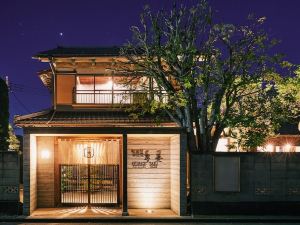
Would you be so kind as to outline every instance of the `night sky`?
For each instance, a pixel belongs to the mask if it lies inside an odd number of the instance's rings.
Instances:
[[[52,0],[48,1],[34,0],[0,0],[0,77],[8,76],[11,83],[13,93],[10,94],[10,114],[12,119],[15,114],[25,114],[50,107],[50,95],[37,76],[37,71],[47,68],[47,64],[39,62],[31,58],[37,52],[54,48],[58,45],[67,46],[110,46],[121,45],[131,37],[130,26],[139,24],[139,15],[146,3],[153,9],[170,8],[173,1],[161,0],[71,0]],[[253,13],[257,16],[267,16],[266,28],[270,35],[282,41],[276,50],[287,55],[286,59],[296,64],[300,64],[299,54],[300,50],[300,15],[299,11],[300,1],[291,0],[209,0],[215,12],[216,20],[228,23],[243,24],[248,14]],[[181,1],[190,5],[192,1]],[[20,134],[20,129],[15,131]]]

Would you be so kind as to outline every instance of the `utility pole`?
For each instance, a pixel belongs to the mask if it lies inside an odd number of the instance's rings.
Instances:
[[[9,136],[8,132],[9,124],[9,103],[8,88],[5,80],[1,78],[0,79],[0,129],[0,151],[7,151],[8,149],[8,140]]]
[[[10,91],[9,79],[8,76],[5,76],[5,82],[9,91]]]

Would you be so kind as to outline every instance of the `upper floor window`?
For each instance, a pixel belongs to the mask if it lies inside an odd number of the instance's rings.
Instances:
[[[149,94],[147,89],[149,86],[148,78],[144,77],[138,80],[124,79],[124,77],[116,76],[101,76],[81,75],[77,75],[76,78],[76,86],[74,90],[73,99],[74,103],[81,104],[129,104],[136,103],[147,98]]]

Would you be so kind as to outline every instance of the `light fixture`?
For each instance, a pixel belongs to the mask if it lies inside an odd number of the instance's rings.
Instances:
[[[42,150],[41,153],[41,158],[44,159],[49,159],[50,158],[50,154],[49,150]]]
[[[147,208],[146,213],[149,213],[150,214],[154,212],[153,210],[149,209],[148,210]]]

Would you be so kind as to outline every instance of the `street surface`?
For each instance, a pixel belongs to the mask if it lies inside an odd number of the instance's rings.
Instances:
[[[0,222],[0,225],[69,225],[73,224],[78,225],[95,224],[104,225],[120,224],[133,225],[183,225],[181,224],[188,225],[274,225],[294,224],[298,224],[300,225],[300,223],[258,223],[260,222],[256,223],[184,223],[186,222],[180,223],[142,223],[144,222],[138,223],[91,223],[93,222],[87,223],[26,223]]]

